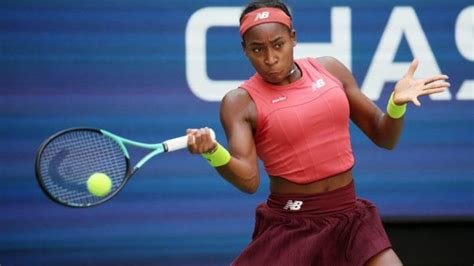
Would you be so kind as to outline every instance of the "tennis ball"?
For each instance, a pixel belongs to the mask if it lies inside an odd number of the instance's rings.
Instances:
[[[112,186],[112,182],[109,176],[103,173],[97,172],[91,175],[87,181],[87,187],[89,192],[94,195],[97,196],[101,197],[107,195],[110,191]]]

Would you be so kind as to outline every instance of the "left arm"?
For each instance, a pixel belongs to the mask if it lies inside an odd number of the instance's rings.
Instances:
[[[331,57],[318,58],[319,63],[325,67],[328,71],[342,82],[345,91],[350,105],[350,115],[351,119],[369,138],[374,143],[378,146],[388,149],[393,149],[397,144],[403,128],[403,117],[396,119],[392,118],[386,113],[381,110],[366,96],[361,91],[355,79],[348,69],[341,63],[337,60]],[[445,81],[448,77],[445,75],[438,75],[427,78],[415,80],[413,76],[419,62],[415,59],[411,64],[405,76],[397,82],[394,89],[393,102],[397,105],[403,105],[409,102],[413,102],[417,106],[421,105],[416,97],[441,92],[448,88],[450,84]]]

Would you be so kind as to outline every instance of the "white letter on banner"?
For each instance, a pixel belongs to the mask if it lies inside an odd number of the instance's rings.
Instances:
[[[208,28],[221,26],[222,27],[239,26],[239,18],[242,8],[238,7],[207,7],[198,10],[191,16],[187,24],[185,34],[186,58],[186,76],[190,90],[198,97],[207,101],[220,101],[225,94],[230,90],[238,87],[244,81],[240,80],[213,80],[209,78],[206,65],[206,47],[207,41],[206,36]],[[295,49],[295,57],[313,57],[321,55],[332,55],[336,57],[350,69],[352,60],[351,55],[351,13],[349,7],[336,7],[331,9],[331,43],[298,43]]]
[[[331,43],[298,43],[295,49],[295,58],[327,56],[329,55],[335,57],[350,70],[353,69],[351,65],[352,61],[351,46],[352,42],[351,33],[351,9],[348,7],[335,7],[331,9]]]
[[[207,34],[207,30],[212,27],[219,26],[225,27],[226,26],[239,26],[239,18],[242,8],[230,7],[207,7],[198,10],[191,16],[186,26],[185,39],[186,53],[185,57],[186,63],[186,77],[191,91],[198,97],[207,101],[220,101],[225,94],[230,90],[238,87],[243,82],[238,80],[232,80],[226,81],[224,80],[218,81],[210,79],[207,73],[207,68],[206,63],[207,59],[206,54]]]
[[[407,71],[410,62],[402,63],[393,62],[404,34],[413,55],[419,59],[420,63],[415,75],[421,77],[436,75],[441,73],[438,65],[417,17],[415,10],[411,7],[395,7],[392,12],[379,44],[369,68],[362,86],[362,90],[367,96],[373,100],[377,100],[379,98],[385,82],[394,82],[399,80]],[[451,93],[447,90],[441,93],[430,95],[433,100],[447,100],[451,99]]]
[[[456,45],[461,55],[466,59],[470,61],[474,61],[474,6],[469,6],[462,10],[457,19],[455,27],[455,37]],[[474,100],[474,80],[465,80],[462,84],[456,96],[457,100]]]

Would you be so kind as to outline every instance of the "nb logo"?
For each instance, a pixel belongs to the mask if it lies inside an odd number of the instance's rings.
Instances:
[[[316,81],[312,83],[312,91],[314,91],[321,88],[325,86],[325,81],[323,79],[320,79],[316,80]]]
[[[287,210],[295,211],[300,210],[302,205],[303,205],[303,201],[299,201],[295,200],[296,201],[289,200],[288,201],[285,206],[284,209]]]
[[[259,13],[257,13],[257,15],[255,17],[254,21],[260,20],[263,19],[267,19],[269,17],[270,13],[267,11]]]

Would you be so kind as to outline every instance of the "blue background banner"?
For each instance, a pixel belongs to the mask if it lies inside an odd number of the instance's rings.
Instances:
[[[219,177],[200,156],[193,156],[184,150],[160,156],[144,166],[114,199],[97,207],[86,209],[70,209],[55,204],[43,195],[35,180],[33,163],[37,149],[48,136],[65,128],[82,126],[102,128],[128,138],[151,143],[182,135],[187,128],[206,126],[214,128],[221,143],[226,144],[219,118],[219,97],[254,72],[242,53],[235,14],[246,1],[159,1],[155,0],[49,1],[7,0],[0,3],[0,141],[2,149],[0,167],[0,265],[226,265],[243,249],[250,239],[253,228],[255,206],[266,199],[269,179],[261,169],[261,186],[255,195],[243,194]],[[421,99],[421,109],[410,105],[405,120],[405,128],[398,147],[393,152],[377,148],[352,124],[351,131],[356,162],[355,170],[357,194],[376,203],[383,217],[443,219],[447,217],[474,217],[474,104],[474,40],[473,7],[471,1],[364,1],[357,4],[352,1],[299,1],[288,1],[293,10],[298,39],[298,54],[304,56],[331,55],[343,61],[353,72],[362,89],[380,108],[384,108],[396,78],[402,76],[413,56],[420,58],[420,72],[429,74],[444,73],[450,76],[451,90],[445,94]],[[205,47],[198,48],[202,39]]]

